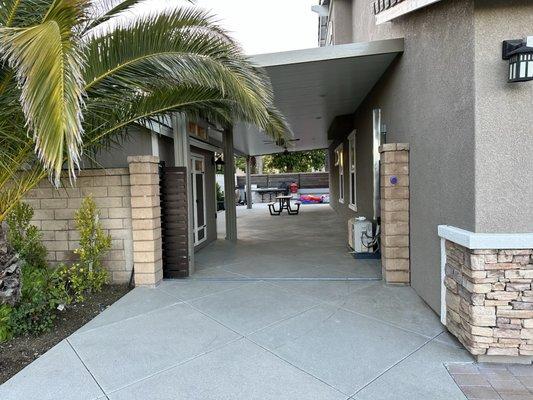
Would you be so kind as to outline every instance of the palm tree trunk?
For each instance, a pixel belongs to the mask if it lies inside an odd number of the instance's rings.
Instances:
[[[18,256],[9,244],[7,240],[7,228],[5,222],[1,222],[0,225],[0,304],[6,304],[15,305],[20,298],[21,292],[21,283],[20,279],[21,273],[21,263]]]

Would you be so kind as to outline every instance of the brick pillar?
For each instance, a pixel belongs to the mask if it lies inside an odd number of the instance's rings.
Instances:
[[[381,160],[381,191],[381,240],[382,262],[382,277],[388,283],[409,284],[410,280],[409,235],[409,144],[392,143],[380,146]]]
[[[154,156],[130,156],[128,160],[130,173],[132,220],[134,275],[136,286],[147,286],[156,287],[161,281],[163,276],[162,259],[161,218],[159,178],[159,158]]]

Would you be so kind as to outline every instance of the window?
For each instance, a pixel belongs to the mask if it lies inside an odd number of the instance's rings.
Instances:
[[[207,129],[202,126],[198,124],[193,122],[189,122],[188,124],[188,128],[189,134],[194,136],[203,140],[208,140],[208,134]]]
[[[343,149],[343,145],[342,143],[336,148],[335,153],[335,164],[338,168],[339,174],[338,173],[339,185],[339,200],[338,198],[339,203],[344,203],[344,172]]]
[[[353,210],[353,211],[357,211],[356,194],[356,132],[354,131],[348,136],[349,150],[349,208]]]

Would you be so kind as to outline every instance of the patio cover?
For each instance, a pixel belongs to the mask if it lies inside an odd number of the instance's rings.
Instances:
[[[294,151],[328,148],[327,130],[336,116],[353,113],[380,78],[397,55],[404,51],[404,39],[391,39],[364,43],[356,43],[252,56],[252,60],[260,66],[265,68],[271,79],[274,90],[276,104],[289,121],[295,138],[299,138],[289,150]],[[237,152],[249,155],[260,155],[277,153],[284,150],[277,145],[263,143],[270,138],[254,127],[247,124],[237,124],[234,128],[234,146]]]

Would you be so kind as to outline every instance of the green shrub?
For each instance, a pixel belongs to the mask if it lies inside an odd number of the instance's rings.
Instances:
[[[56,314],[56,307],[67,300],[66,292],[56,285],[51,272],[47,265],[46,258],[47,251],[42,242],[42,234],[38,228],[30,223],[34,213],[32,207],[25,203],[20,202],[12,210],[7,217],[8,228],[7,239],[23,261],[21,269],[21,297],[18,303],[13,307],[4,305],[0,307],[0,341],[9,340],[13,335],[32,334],[38,334],[50,329]]]
[[[13,333],[11,327],[11,315],[13,307],[7,304],[2,304],[4,305],[0,305],[0,343],[12,339]]]
[[[43,268],[47,267],[46,259],[47,251],[42,242],[42,234],[38,228],[30,223],[34,213],[33,208],[29,205],[20,201],[7,216],[8,230],[7,238],[10,243],[23,261],[27,264],[36,267]]]
[[[8,340],[13,336],[28,334],[40,334],[51,329],[59,306],[68,304],[72,301],[80,302],[84,300],[86,295],[101,290],[109,275],[102,265],[102,256],[111,248],[111,238],[102,229],[96,204],[91,198],[85,198],[76,215],[76,225],[80,235],[80,247],[74,251],[79,255],[79,261],[71,265],[61,265],[53,270],[46,267],[45,257],[47,252],[42,245],[40,231],[29,223],[34,213],[30,206],[22,203],[18,205],[9,217],[9,240],[24,261],[21,276],[22,288],[21,299],[15,307],[4,305],[0,307],[0,342]]]
[[[225,201],[224,200],[224,194],[222,190],[220,185],[219,185],[217,181],[216,186],[216,196],[217,202]]]
[[[31,334],[39,334],[48,331],[53,325],[53,320],[55,319],[58,305],[62,304],[66,301],[66,293],[57,287],[50,270],[26,264],[22,268],[22,295],[19,304],[11,310],[10,317],[10,328],[14,335]]]
[[[74,251],[81,259],[72,265],[62,265],[57,268],[55,275],[58,279],[63,282],[65,288],[76,302],[84,301],[86,295],[92,293],[100,291],[108,279],[108,273],[102,265],[102,257],[111,247],[111,237],[104,232],[99,219],[99,214],[95,202],[90,196],[83,200],[81,207],[76,214],[76,226],[80,234],[79,248]]]

